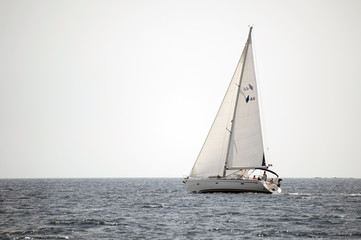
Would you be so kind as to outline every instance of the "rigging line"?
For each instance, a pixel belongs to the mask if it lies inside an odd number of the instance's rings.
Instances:
[[[238,169],[240,170],[233,170],[235,171],[231,173],[224,177],[228,177],[235,174],[236,173],[241,171],[243,169]],[[242,174],[242,176],[243,176],[243,175]]]

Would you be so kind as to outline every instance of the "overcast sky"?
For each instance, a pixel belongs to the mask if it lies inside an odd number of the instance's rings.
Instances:
[[[106,1],[33,1],[0,0],[0,178],[69,177],[180,177],[189,174],[217,112],[245,44],[250,24],[254,24],[254,46],[261,101],[262,120],[264,124],[268,161],[282,177],[361,177],[361,13],[361,0],[244,1],[197,1],[146,0]]]

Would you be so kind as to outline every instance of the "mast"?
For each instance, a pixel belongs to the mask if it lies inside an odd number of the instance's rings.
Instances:
[[[236,111],[238,103],[240,88],[242,81],[244,69],[247,57],[248,47],[249,49],[249,44],[251,40],[251,33],[253,28],[251,25],[249,32],[248,38],[246,44],[247,46],[245,50],[245,55],[242,67],[239,84],[237,85],[237,89],[236,100],[233,112],[232,121],[231,119],[232,124],[230,134],[229,133],[228,146],[226,156],[223,173],[223,177],[225,177],[227,168],[227,164],[229,156],[230,146],[231,137],[233,132],[234,127],[234,123],[233,122],[235,118]]]

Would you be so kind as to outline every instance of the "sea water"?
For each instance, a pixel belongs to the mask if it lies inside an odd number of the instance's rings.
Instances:
[[[327,179],[315,178],[313,179],[285,179],[282,183],[283,194],[225,193],[191,194],[186,192],[182,179],[0,179],[0,239],[251,239],[258,238],[281,239],[308,238],[342,239],[361,239],[361,179]]]

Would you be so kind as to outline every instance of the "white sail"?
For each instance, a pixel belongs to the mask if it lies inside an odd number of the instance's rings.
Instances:
[[[209,132],[205,142],[192,169],[190,176],[193,177],[198,177],[221,176],[223,173],[226,156],[229,143],[229,138],[232,125],[232,120],[240,79],[245,53],[246,46],[245,46],[231,81],[216,117]]]
[[[223,176],[225,168],[238,168],[261,167],[263,158],[263,147],[259,111],[256,79],[255,74],[253,59],[252,43],[250,34],[246,45],[243,50],[241,57],[219,110],[204,144],[192,169],[190,177],[195,177],[206,178],[210,176]]]
[[[256,79],[255,72],[252,45],[251,37],[248,41],[248,48],[241,82],[237,106],[235,110],[235,118],[232,124],[234,124],[230,140],[229,151],[227,161],[227,168],[240,168],[261,167],[262,165],[264,152],[263,145],[261,127]]]

